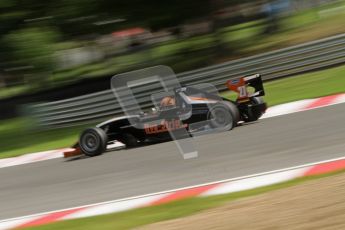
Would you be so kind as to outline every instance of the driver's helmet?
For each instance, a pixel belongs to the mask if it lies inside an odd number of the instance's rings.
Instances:
[[[167,96],[163,98],[160,103],[160,107],[161,109],[170,108],[176,106],[176,101],[174,97],[172,96]]]

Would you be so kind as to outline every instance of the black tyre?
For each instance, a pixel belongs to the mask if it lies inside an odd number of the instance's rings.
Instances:
[[[241,117],[240,112],[237,106],[237,105],[232,102],[227,101],[223,101],[222,104],[223,104],[228,108],[234,119],[234,126],[237,126],[237,124],[240,120]]]
[[[221,102],[223,103],[218,103],[209,111],[209,115],[208,118],[212,127],[213,128],[223,130],[230,130],[234,128],[239,120],[240,115],[238,110],[236,106],[233,103],[229,102]]]
[[[89,128],[83,131],[80,137],[79,141],[79,145],[81,149],[82,152],[86,155],[92,157],[100,155],[106,151],[107,143],[107,138],[108,140],[106,133],[100,128],[95,127],[97,128]]]

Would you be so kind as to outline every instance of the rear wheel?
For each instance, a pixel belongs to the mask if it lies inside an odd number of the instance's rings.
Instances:
[[[223,104],[226,105],[232,115],[234,119],[234,126],[237,126],[237,124],[240,120],[240,113],[238,108],[237,105],[232,102],[227,101],[223,101]]]
[[[106,151],[107,143],[107,138],[108,140],[106,133],[100,128],[90,128],[85,130],[84,130],[80,137],[79,141],[79,145],[80,147],[82,152],[86,155],[91,157],[100,155],[104,152]]]
[[[239,120],[239,112],[237,108],[233,103],[229,102],[225,102],[221,103],[217,103],[209,112],[208,118],[212,127],[213,128],[223,130],[230,130],[234,128]]]

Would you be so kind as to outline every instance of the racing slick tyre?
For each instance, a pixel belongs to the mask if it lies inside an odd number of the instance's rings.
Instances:
[[[248,113],[246,117],[245,115],[243,119],[245,122],[251,122],[256,121],[264,114],[262,113],[258,114],[254,114]],[[264,103],[264,99],[263,101],[262,97],[254,97],[252,98],[251,99],[251,103],[254,105],[262,104]]]
[[[139,144],[139,140],[135,136],[130,133],[123,133],[120,141],[124,143],[125,144],[127,148],[137,147]]]
[[[234,126],[237,126],[237,124],[240,120],[241,117],[240,112],[236,105],[232,102],[226,101],[221,102],[226,105],[232,114],[234,119]]]
[[[106,151],[108,137],[107,136],[103,129],[99,128],[95,127],[97,128],[89,128],[83,131],[80,137],[79,141],[79,145],[81,149],[82,152],[86,155],[92,157],[100,155],[104,152]]]
[[[237,106],[230,102],[223,102],[221,103],[217,103],[209,112],[208,118],[210,122],[212,128],[217,129],[224,130],[224,131],[233,129],[237,124],[240,118],[240,116]]]

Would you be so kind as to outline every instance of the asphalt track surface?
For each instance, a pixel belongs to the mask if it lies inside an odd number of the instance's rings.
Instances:
[[[345,152],[345,103],[327,107],[265,119],[255,123],[244,125],[228,132],[207,135],[196,138],[194,143],[199,153],[199,158],[184,160],[178,152],[174,141],[135,149],[110,152],[98,157],[67,161],[63,159],[57,159],[0,169],[0,219],[3,219],[89,204],[172,189],[273,170],[344,156]]]

